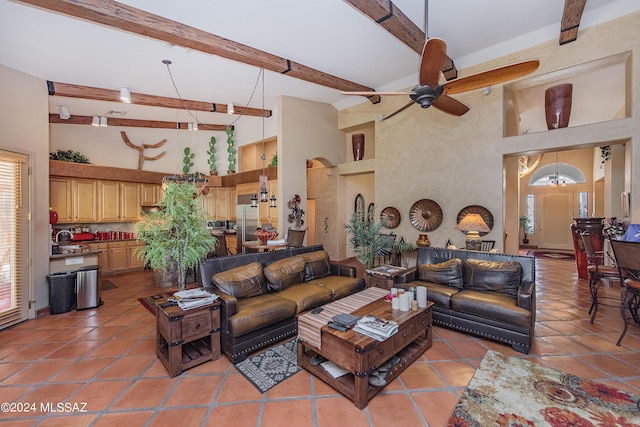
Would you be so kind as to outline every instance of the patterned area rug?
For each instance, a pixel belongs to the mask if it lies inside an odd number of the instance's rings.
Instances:
[[[485,356],[459,401],[447,424],[448,427],[495,426],[570,426],[593,427],[598,426],[621,427],[640,426],[640,397],[614,388],[572,375],[522,359],[510,357],[490,350]]]
[[[236,369],[262,393],[264,393],[276,385],[284,381],[300,371],[301,369],[297,364],[297,341],[295,338],[280,344],[272,347],[263,351],[236,364],[235,365]]]
[[[537,258],[553,259],[558,260],[575,260],[575,256],[573,252],[567,252],[548,250],[529,250],[527,255],[533,256]]]

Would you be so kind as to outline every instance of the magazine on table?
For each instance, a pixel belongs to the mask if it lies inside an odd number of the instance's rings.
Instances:
[[[374,316],[367,315],[362,317],[355,325],[354,330],[364,334],[380,341],[390,337],[398,331],[398,323],[394,321],[384,319]]]
[[[181,291],[174,293],[173,298],[177,301],[180,308],[184,310],[192,309],[210,304],[216,301],[218,297],[217,295],[208,292],[200,288],[192,289]]]

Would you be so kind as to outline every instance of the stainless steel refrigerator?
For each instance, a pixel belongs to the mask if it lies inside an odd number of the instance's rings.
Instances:
[[[237,195],[236,219],[237,235],[237,253],[246,252],[242,244],[247,241],[253,241],[257,240],[255,234],[260,226],[259,213],[259,207],[251,207],[251,195]]]

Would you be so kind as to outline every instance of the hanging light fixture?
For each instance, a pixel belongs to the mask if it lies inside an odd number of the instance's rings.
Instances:
[[[229,103],[227,106],[227,114],[234,114],[235,112],[234,106],[233,103]]]
[[[265,118],[263,114],[262,119],[262,143],[263,151],[261,156],[262,164],[262,173],[260,176],[260,201],[265,203],[270,201],[270,207],[275,207],[276,200],[274,192],[270,198],[267,190],[268,178],[265,171],[265,162],[266,158],[265,151]],[[262,109],[264,109],[264,100],[265,96],[264,83],[264,68],[261,69],[262,79]]]
[[[67,106],[59,106],[59,114],[60,118],[66,120],[70,118],[70,114],[69,110]]]
[[[105,116],[101,116],[99,120],[99,123],[101,127],[106,127],[108,126],[107,122],[107,118]]]
[[[256,193],[254,191],[251,196],[251,207],[258,207],[258,198]]]
[[[558,165],[558,152],[556,152],[555,174],[555,175],[552,179],[551,175],[549,178],[550,182],[550,184],[549,184],[551,188],[555,188],[559,186],[562,187],[566,187],[566,181],[563,177],[562,181],[559,176]]]
[[[99,116],[95,115],[97,116],[93,116],[92,123],[92,125],[97,127],[100,126],[100,120]]]
[[[123,102],[127,103],[131,103],[131,95],[129,89],[126,87],[122,87],[120,91],[120,100]]]
[[[270,208],[275,208],[277,207],[276,202],[276,197],[274,192],[272,191],[271,197],[270,200]]]

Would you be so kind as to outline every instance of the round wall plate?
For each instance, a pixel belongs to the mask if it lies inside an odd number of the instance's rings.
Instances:
[[[433,231],[441,225],[443,217],[442,209],[435,201],[428,199],[422,199],[415,202],[411,207],[409,215],[411,224],[420,231]]]
[[[392,207],[387,207],[382,210],[380,215],[380,219],[384,227],[391,229],[397,228],[400,222],[401,218],[399,211],[396,208]]]

